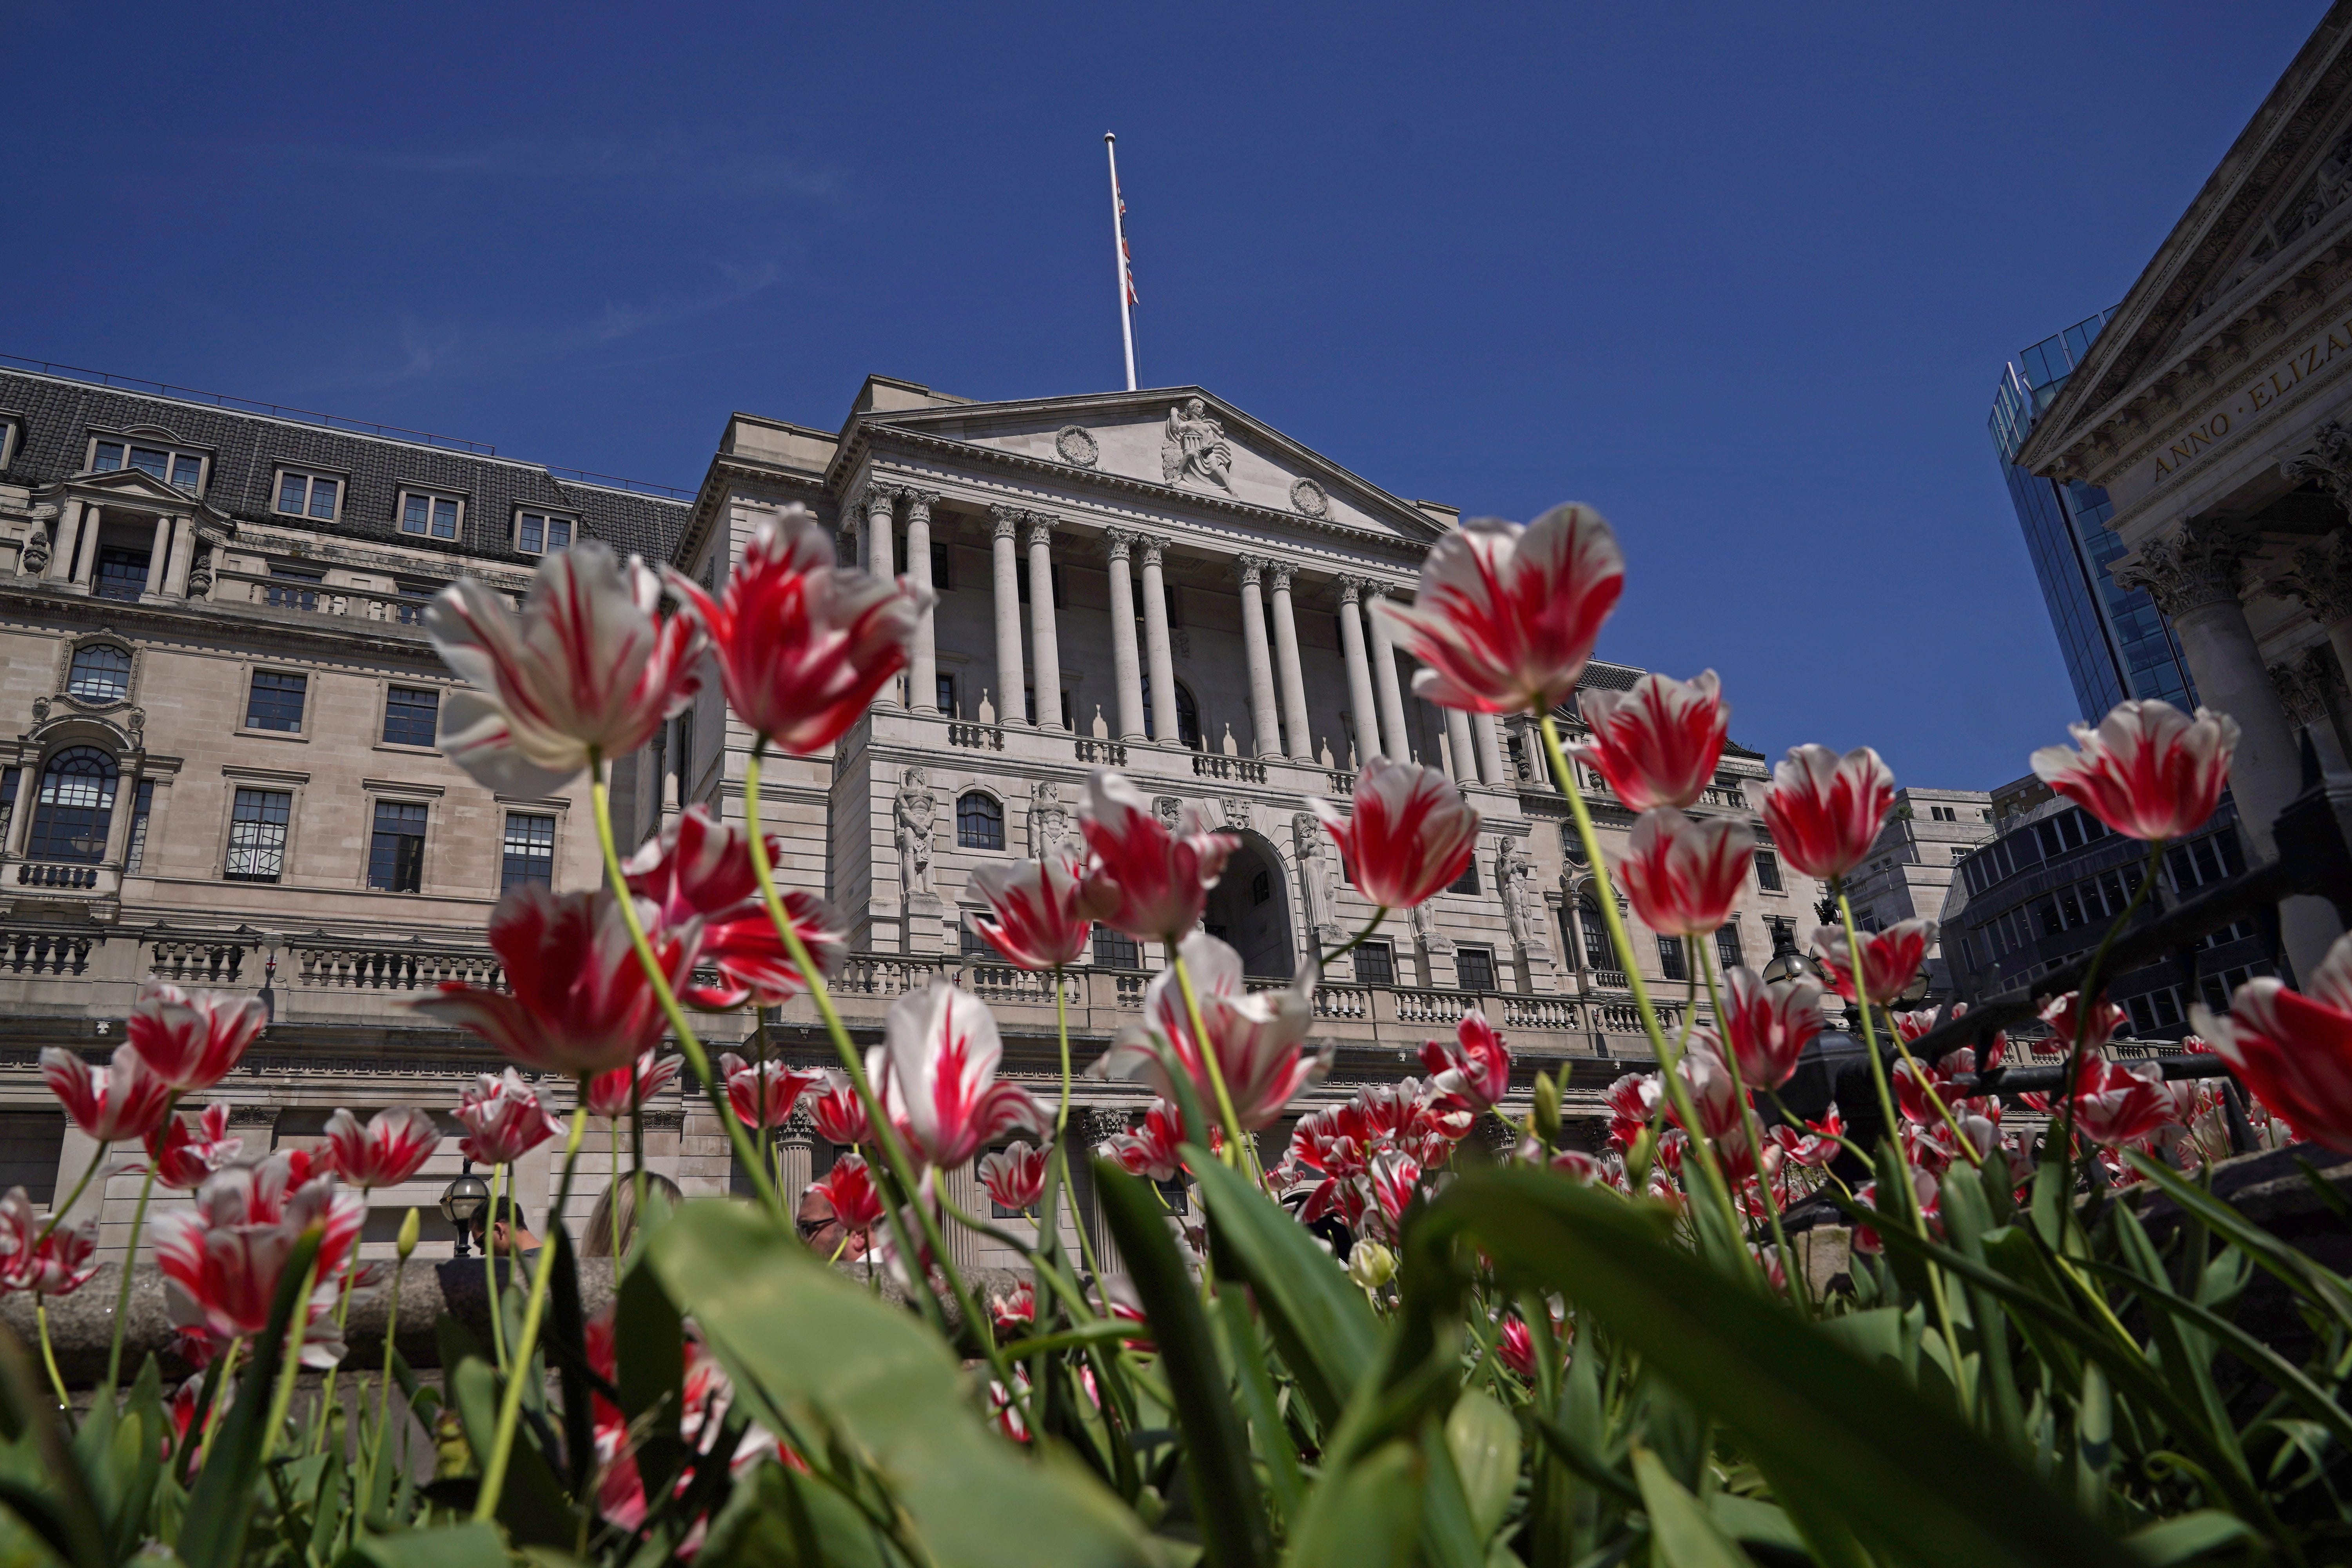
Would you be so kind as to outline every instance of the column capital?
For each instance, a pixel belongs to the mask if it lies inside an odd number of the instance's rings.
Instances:
[[[2267,672],[2285,715],[2293,725],[2303,726],[2322,722],[2327,717],[2329,689],[2338,685],[2333,654],[2324,644],[2305,650],[2299,656],[2291,656],[2287,662],[2269,666]]]
[[[2281,476],[2292,481],[2316,480],[2347,511],[2352,511],[2352,432],[2337,420],[2332,419],[2321,423],[2312,431],[2312,447],[2281,463]]]
[[[1107,559],[1122,562],[1130,559],[1133,549],[1142,537],[1137,531],[1120,528],[1105,529],[1103,536]]]
[[[1166,552],[1171,548],[1171,541],[1165,537],[1139,532],[1136,539],[1142,548],[1142,564],[1147,567],[1163,566]]]
[[[1033,547],[1050,544],[1051,534],[1058,520],[1042,513],[1029,512],[1024,515],[1027,525],[1026,542]]]
[[[2302,547],[2293,558],[2293,573],[2274,584],[2281,591],[2298,598],[2309,608],[2324,628],[2352,619],[2352,534],[2340,531],[2314,544]]]
[[[1379,596],[1385,592],[1383,585],[1374,579],[1352,575],[1343,575],[1339,579],[1342,604],[1356,604],[1361,601]]]
[[[2174,533],[2146,542],[2127,562],[2119,563],[2112,574],[2119,586],[2146,589],[2167,616],[2174,617],[2217,604],[2237,604],[2244,563],[2252,542],[2242,528],[2210,520],[2190,521]]]
[[[899,492],[895,487],[877,483],[868,487],[863,497],[864,508],[869,519],[890,519]]]
[[[1265,558],[1242,553],[1233,559],[1232,569],[1238,581],[1244,586],[1258,585],[1270,563]]]
[[[1297,569],[1292,563],[1270,558],[1265,563],[1268,584],[1274,592],[1284,592],[1289,590],[1293,584]]]
[[[909,520],[920,519],[928,521],[931,510],[941,499],[940,492],[914,487],[902,487],[898,494],[908,503]]]
[[[1013,539],[1017,537],[1019,526],[1025,515],[1024,509],[1014,506],[992,503],[989,509],[993,520],[992,536],[997,539]]]

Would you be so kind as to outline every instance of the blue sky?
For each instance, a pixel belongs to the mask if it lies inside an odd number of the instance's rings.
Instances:
[[[1601,651],[1680,675],[1719,668],[1745,744],[1876,744],[1906,783],[1982,787],[2011,778],[2074,716],[2058,653],[1984,429],[1999,365],[2021,347],[2118,300],[2321,14],[2323,4],[1717,6],[531,6],[88,7],[17,0],[8,27],[13,72],[0,350],[484,440],[508,454],[691,487],[734,407],[833,427],[869,370],[985,399],[1105,390],[1121,384],[1100,133],[1118,131],[1143,304],[1137,325],[1144,384],[1202,384],[1391,490],[1515,518],[1580,498],[1611,516],[1631,558],[1630,589]]]

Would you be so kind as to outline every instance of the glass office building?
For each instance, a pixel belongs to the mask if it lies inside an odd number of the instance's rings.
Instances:
[[[2105,489],[2075,482],[2061,483],[2032,474],[2013,462],[2039,416],[2052,403],[2111,314],[2099,313],[2021,352],[2017,362],[2005,366],[1990,422],[1991,434],[2084,718],[2094,722],[2126,698],[2156,699],[2192,709],[2197,698],[2172,630],[2146,592],[2119,587],[2109,574],[2113,562],[2126,552],[2120,539],[2104,525],[2113,510]]]

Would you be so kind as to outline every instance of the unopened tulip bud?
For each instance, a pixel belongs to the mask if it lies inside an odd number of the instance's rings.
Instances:
[[[1393,1279],[1396,1269],[1396,1258],[1390,1249],[1377,1242],[1360,1241],[1351,1250],[1347,1268],[1350,1279],[1367,1291],[1376,1290]]]
[[[1558,1083],[1549,1074],[1538,1072],[1533,1083],[1532,1129],[1538,1140],[1548,1146],[1557,1146],[1560,1132],[1560,1094]]]
[[[1629,1185],[1637,1193],[1646,1187],[1656,1152],[1655,1129],[1645,1125],[1626,1155],[1625,1163]]]
[[[395,1243],[398,1258],[404,1261],[414,1253],[421,1235],[420,1211],[411,1206],[407,1211],[404,1221],[397,1234]]]

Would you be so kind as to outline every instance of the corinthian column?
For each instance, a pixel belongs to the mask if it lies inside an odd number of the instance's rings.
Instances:
[[[1268,564],[1272,599],[1275,641],[1284,718],[1288,728],[1291,757],[1312,762],[1316,755],[1306,699],[1294,608],[1292,588],[1295,567],[1276,561]]]
[[[938,683],[933,607],[926,607],[920,612],[910,647],[908,683],[909,708],[921,712],[938,712]],[[908,574],[921,590],[934,590],[930,533],[930,512],[939,497],[936,493],[910,489],[906,493],[908,507],[907,531]]]
[[[892,488],[877,485],[870,487],[864,499],[866,519],[868,569],[873,575],[887,582],[895,577],[893,527],[895,503],[898,492]],[[898,683],[893,680],[875,699],[877,706],[893,706],[899,692]]]
[[[1283,752],[1260,583],[1267,563],[1257,557],[1243,556],[1236,558],[1235,568],[1239,580],[1244,641],[1256,755],[1279,756]]]
[[[1123,742],[1144,740],[1145,721],[1140,667],[1135,632],[1135,609],[1130,565],[1131,552],[1139,536],[1131,531],[1114,529],[1106,532],[1118,738]]]
[[[2280,585],[2305,604],[2326,635],[2339,667],[2352,681],[2352,533],[2340,530],[2319,542],[2301,549],[2294,558],[2294,574]]]
[[[1163,559],[1169,541],[1143,535],[1142,582],[1147,659],[1150,684],[1150,707],[1154,738],[1161,744],[1180,744],[1175,681],[1164,587]]]
[[[1393,641],[1385,619],[1375,608],[1385,600],[1384,589],[1370,584],[1364,606],[1370,631],[1370,649],[1374,689],[1381,713],[1381,725],[1385,752],[1392,762],[1410,764],[1412,761],[1409,735],[1405,721]]]
[[[1361,607],[1362,595],[1370,584],[1358,577],[1340,578],[1341,602],[1339,619],[1343,654],[1356,727],[1356,765],[1360,767],[1380,750],[1380,723],[1375,714],[1375,694],[1365,645]]]
[[[1050,544],[1053,520],[1036,513],[1029,513],[1027,537],[1030,575],[1030,603],[1034,665],[1033,675],[1035,692],[1034,721],[1040,728],[1057,729],[1064,727],[1058,685],[1059,659]]]
[[[2301,791],[2298,748],[2239,599],[2239,585],[2252,542],[2243,531],[2212,521],[2193,521],[2170,536],[2148,542],[2113,573],[2119,586],[2146,588],[2174,626],[2203,704],[2235,719],[2242,732],[2229,776],[2242,828],[2263,858],[2275,855],[2272,829],[2277,813]],[[2338,929],[2330,908],[2319,899],[2294,899],[2282,905],[2283,935],[2299,978],[2312,975]]]
[[[992,506],[992,584],[998,689],[996,709],[1000,724],[1026,722],[1021,697],[1024,687],[1015,537],[1023,513],[1016,507]]]
[[[1451,752],[1454,777],[1461,784],[1474,784],[1479,782],[1479,769],[1473,741],[1471,716],[1463,710],[1448,708],[1442,710]]]

